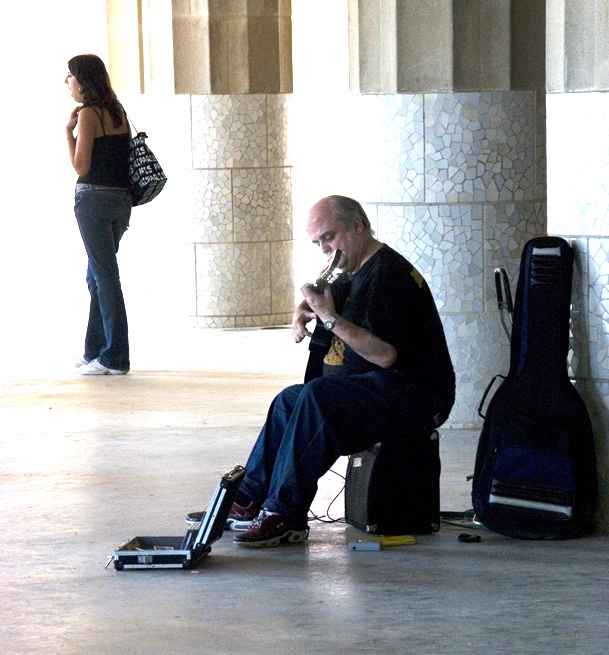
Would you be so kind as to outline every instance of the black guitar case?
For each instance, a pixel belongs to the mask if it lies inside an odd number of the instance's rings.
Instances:
[[[509,372],[489,403],[478,446],[473,479],[473,506],[478,520],[489,529],[503,535],[524,539],[562,539],[580,534],[591,521],[596,505],[598,492],[594,440],[590,418],[582,399],[569,379],[567,365],[573,259],[573,252],[566,240],[556,237],[538,237],[527,242],[523,251],[514,306]]]

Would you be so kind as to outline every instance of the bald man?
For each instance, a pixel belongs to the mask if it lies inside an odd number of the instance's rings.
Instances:
[[[264,426],[246,464],[247,471],[228,522],[242,527],[233,541],[246,547],[268,547],[305,541],[308,536],[307,516],[320,478],[340,456],[358,452],[378,442],[407,441],[409,435],[436,428],[446,420],[454,402],[455,379],[442,325],[432,295],[423,277],[405,258],[375,238],[368,218],[358,201],[340,196],[330,196],[317,202],[307,214],[306,229],[310,238],[326,255],[340,249],[340,277],[320,293],[309,283],[301,289],[303,300],[293,314],[292,333],[297,344],[312,335],[307,326],[316,318],[323,322],[331,342],[318,378],[286,388],[273,400]]]

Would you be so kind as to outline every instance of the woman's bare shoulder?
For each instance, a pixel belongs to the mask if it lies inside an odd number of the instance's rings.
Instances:
[[[100,124],[100,117],[99,110],[93,107],[82,107],[79,112],[79,125],[85,123],[91,125]]]
[[[99,116],[93,107],[84,107],[80,109],[78,117],[79,135],[83,135],[85,131],[93,137],[97,136],[97,132],[101,130]]]
[[[79,112],[79,116],[84,116],[90,119],[95,117],[99,117],[99,112],[100,112],[99,108],[92,107],[91,105],[87,107],[82,107]]]

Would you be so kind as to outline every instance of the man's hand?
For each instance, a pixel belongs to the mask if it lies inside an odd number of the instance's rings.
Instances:
[[[393,365],[397,357],[397,351],[394,346],[374,335],[366,329],[355,324],[339,315],[332,330],[334,334],[359,355],[365,359],[383,368],[387,368]],[[323,321],[332,316],[337,316],[330,285],[326,285],[323,294],[315,292],[313,285],[307,284],[301,290],[305,300],[302,304],[307,306],[317,316]]]
[[[335,307],[330,284],[325,284],[323,294],[318,293],[312,284],[307,284],[302,287],[301,291],[309,308],[313,311],[315,315],[323,321],[334,315],[335,315]]]
[[[306,336],[311,337],[312,333],[305,327],[310,321],[315,319],[316,317],[315,313],[310,308],[305,300],[296,308],[293,314],[292,327],[292,333],[295,343],[300,343]]]

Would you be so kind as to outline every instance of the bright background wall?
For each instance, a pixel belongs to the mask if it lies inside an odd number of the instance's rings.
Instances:
[[[28,365],[36,361],[50,361],[66,340],[70,342],[72,355],[78,354],[82,346],[88,293],[84,281],[86,258],[73,215],[73,192],[75,176],[68,159],[64,128],[74,103],[64,83],[67,70],[66,62],[75,52],[94,51],[106,57],[105,4],[102,0],[89,0],[79,3],[57,0],[51,3],[36,0],[28,3],[9,3],[4,7],[0,33],[0,61],[4,90],[0,111],[2,134],[1,178],[2,182],[2,255],[0,259],[0,295],[2,302],[0,334],[5,366],[12,361]]]

